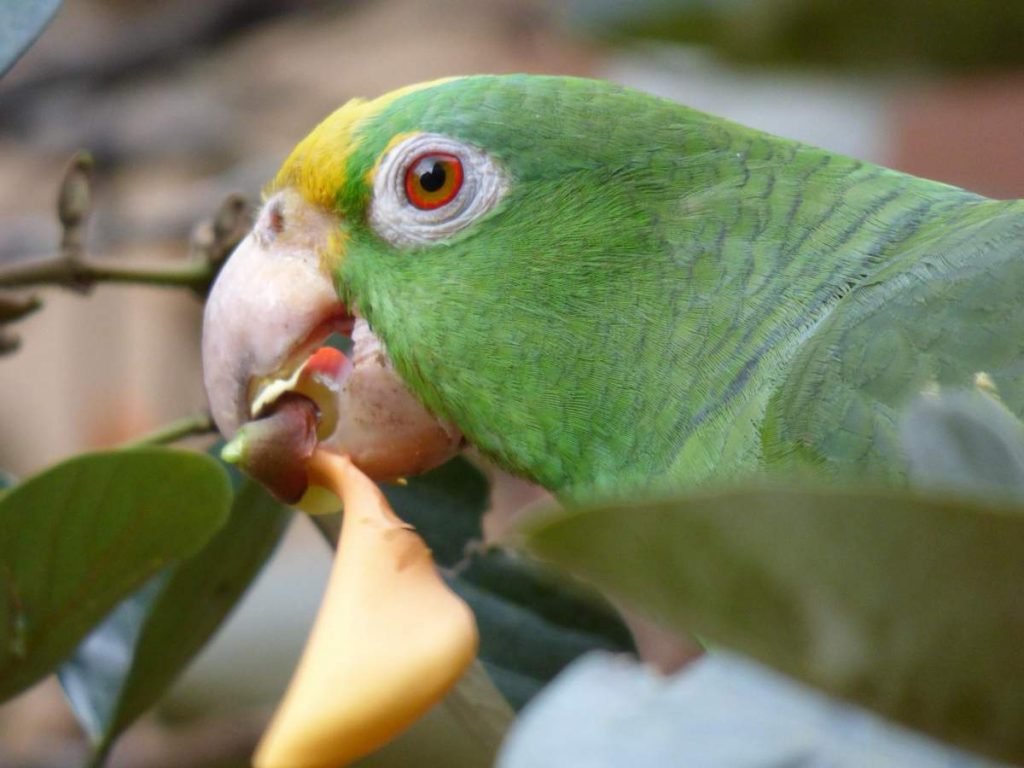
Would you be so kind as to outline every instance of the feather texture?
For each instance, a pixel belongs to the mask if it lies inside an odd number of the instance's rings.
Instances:
[[[315,154],[297,151],[279,177],[278,185],[301,180],[342,217],[346,252],[336,276],[341,296],[369,320],[405,381],[433,412],[458,424],[469,439],[501,464],[566,496],[732,478],[772,464],[814,466],[837,476],[864,472],[899,483],[904,472],[895,441],[896,409],[928,383],[964,386],[979,369],[990,373],[1012,411],[1024,413],[1024,203],[993,200],[762,133],[650,96],[598,81],[530,76],[481,76],[444,81],[366,103],[344,132],[320,133]],[[448,239],[422,246],[396,247],[376,236],[367,222],[375,169],[395,137],[420,132],[445,135],[483,150],[508,173],[508,190],[495,208]],[[325,158],[337,186],[325,193],[317,158]]]

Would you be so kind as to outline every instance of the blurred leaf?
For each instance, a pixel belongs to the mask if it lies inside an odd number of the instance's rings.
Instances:
[[[993,397],[980,390],[921,397],[908,408],[901,422],[901,437],[908,460],[912,483],[924,488],[941,488],[981,495],[997,495],[1024,496],[1024,427],[1014,414]]]
[[[493,766],[499,747],[516,715],[497,688],[478,659],[464,674],[456,686],[437,708],[446,712],[454,722],[459,723],[468,740],[476,745],[485,759],[484,766]],[[458,765],[467,765],[460,760]],[[454,762],[449,754],[449,762]]]
[[[762,65],[808,65],[866,71],[901,69],[913,71],[929,68],[945,71],[972,71],[997,68],[1014,69],[1024,62],[1024,3],[999,0],[815,0],[635,0],[625,3],[614,0],[569,0],[567,23],[602,37],[647,39],[710,46],[720,55],[739,62]]]
[[[658,766],[798,766],[808,768],[979,768],[992,762],[947,748],[859,709],[834,701],[740,657],[717,653],[704,656],[668,679],[631,660],[594,653],[576,662],[529,706],[511,730],[496,764],[501,768],[650,768]]]
[[[631,636],[614,611],[597,595],[581,587],[569,585],[536,564],[497,549],[483,549],[481,519],[488,506],[488,483],[482,474],[466,460],[458,458],[429,473],[409,479],[408,484],[382,487],[398,516],[414,525],[427,542],[453,589],[470,605],[476,616],[481,636],[480,658],[497,687],[513,706],[518,708],[577,656],[592,649],[633,650]]]
[[[1015,509],[896,493],[774,489],[726,491],[657,502],[595,506],[585,510],[553,512],[526,524],[526,548],[582,576],[641,610],[660,625],[693,633],[756,657],[787,673],[939,737],[1003,759],[1024,761],[1024,600],[1024,518]]]
[[[61,0],[8,0],[0,4],[0,76],[5,74],[38,37],[49,23],[61,5]]]
[[[84,635],[132,590],[169,563],[197,552],[224,522],[231,502],[227,478],[215,461],[205,456],[160,447],[81,455],[21,482],[0,499],[0,701],[16,694],[53,670],[74,648]]]
[[[78,719],[101,757],[120,733],[160,698],[226,618],[276,547],[290,518],[290,511],[254,482],[248,481],[237,491],[228,522],[197,555],[162,572],[124,602],[88,636],[59,671],[61,683]]]
[[[404,768],[408,766],[457,766],[461,768],[492,768],[503,737],[515,716],[481,665],[477,661],[466,672],[452,691],[406,731],[381,749],[357,762],[358,768]]]

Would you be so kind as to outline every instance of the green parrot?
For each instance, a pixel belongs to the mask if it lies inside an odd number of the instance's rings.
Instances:
[[[462,77],[413,86],[370,101],[353,100],[326,119],[297,146],[269,187],[257,224],[222,271],[207,304],[203,348],[206,386],[215,420],[228,438],[265,422],[264,442],[242,462],[285,498],[302,495],[304,480],[281,476],[282,452],[302,459],[316,443],[347,454],[374,479],[401,477],[437,465],[469,442],[500,466],[571,500],[733,480],[770,470],[812,472],[843,482],[904,483],[907,470],[897,434],[901,408],[923,390],[992,385],[1011,412],[1024,415],[1024,201],[999,201],[766,134],[610,83],[573,78],[515,75]],[[350,334],[356,344],[351,359],[321,347],[336,332]]]

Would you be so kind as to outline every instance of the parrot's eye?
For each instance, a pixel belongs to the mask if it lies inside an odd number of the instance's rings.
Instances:
[[[438,208],[448,203],[457,195],[463,184],[463,169],[461,160],[454,155],[437,153],[424,155],[414,160],[406,171],[405,186],[406,196],[411,204],[420,209],[427,210]]]
[[[373,177],[373,195],[369,211],[369,222],[379,236],[397,247],[423,245],[444,240],[472,224],[494,208],[508,188],[507,175],[497,162],[480,149],[443,135],[422,133],[407,137],[390,148],[381,158]]]

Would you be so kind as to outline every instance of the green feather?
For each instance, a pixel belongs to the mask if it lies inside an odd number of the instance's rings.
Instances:
[[[457,422],[469,440],[501,464],[567,496],[736,478],[771,465],[815,467],[839,477],[858,472],[900,483],[905,471],[896,442],[895,413],[926,385],[967,385],[978,370],[991,374],[1012,411],[1024,413],[1024,202],[999,202],[739,126],[645,94],[596,81],[528,76],[479,77],[450,81],[400,97],[363,125],[337,200],[350,229],[338,290],[369,319],[403,378],[432,410]],[[445,243],[399,250],[380,240],[367,225],[368,175],[394,135],[407,131],[437,131],[486,150],[507,168],[512,185],[498,208]]]

